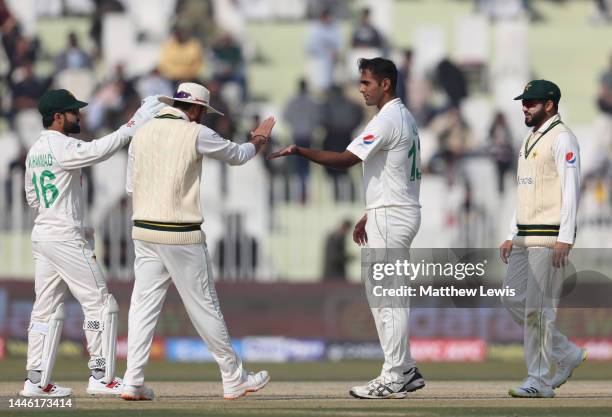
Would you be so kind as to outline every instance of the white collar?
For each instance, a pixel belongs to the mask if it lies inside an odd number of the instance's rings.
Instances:
[[[401,100],[400,98],[396,98],[394,99],[389,101],[379,110],[378,114],[382,113],[384,111],[389,107],[398,103],[402,101]]]

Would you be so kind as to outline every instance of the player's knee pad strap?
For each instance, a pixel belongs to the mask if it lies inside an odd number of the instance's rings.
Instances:
[[[88,319],[86,318],[83,323],[83,329],[87,331],[102,332],[104,329],[104,321],[100,320],[92,319]]]

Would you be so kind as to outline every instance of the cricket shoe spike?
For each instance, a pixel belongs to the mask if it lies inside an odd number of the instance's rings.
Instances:
[[[44,388],[43,388],[37,384],[32,382],[28,378],[25,381],[23,390],[20,391],[19,395],[26,397],[67,397],[72,395],[72,388],[62,387],[51,382]]]
[[[556,371],[552,381],[552,388],[554,389],[558,388],[565,383],[572,375],[573,371],[585,361],[587,360],[588,354],[586,349],[579,349],[576,355],[570,359],[561,361],[557,364]]]
[[[93,395],[108,395],[112,396],[117,395],[121,395],[123,391],[123,384],[121,379],[116,377],[111,382],[107,383],[104,382],[104,378],[96,379],[92,376],[90,376],[88,386],[86,390],[87,393]]]
[[[224,399],[229,400],[236,399],[252,392],[257,392],[266,386],[270,379],[270,377],[267,371],[263,370],[256,373],[249,372],[245,372],[242,382],[236,386],[231,388],[224,388]]]
[[[402,390],[408,392],[413,392],[417,390],[421,389],[425,387],[425,380],[420,372],[417,367],[413,367],[404,373],[405,382],[404,386]]]
[[[153,400],[155,396],[153,390],[149,388],[144,385],[140,386],[126,385],[122,384],[123,388],[121,394],[121,398],[128,401],[148,401]]]
[[[553,398],[555,395],[554,391],[550,388],[542,388],[530,378],[528,376],[523,382],[521,386],[514,388],[509,389],[508,394],[515,398]]]

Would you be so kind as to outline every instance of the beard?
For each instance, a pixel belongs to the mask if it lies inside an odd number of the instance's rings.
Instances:
[[[525,123],[527,127],[531,127],[538,126],[545,119],[546,115],[544,108],[541,109],[541,110],[532,115],[530,120],[528,120],[526,116],[525,119]]]
[[[66,120],[64,124],[64,132],[67,134],[76,134],[80,133],[80,125],[78,121],[76,122],[69,122]]]

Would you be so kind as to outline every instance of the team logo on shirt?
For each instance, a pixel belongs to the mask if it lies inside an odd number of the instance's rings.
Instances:
[[[575,154],[572,152],[568,152],[565,156],[565,158],[566,162],[570,164],[574,164],[576,161],[576,154]]]
[[[371,134],[370,134],[363,137],[363,143],[367,145],[372,144],[375,140],[375,136]]]

